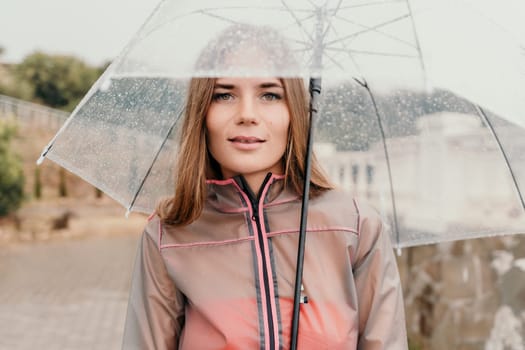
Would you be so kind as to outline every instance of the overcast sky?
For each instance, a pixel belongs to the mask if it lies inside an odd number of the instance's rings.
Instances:
[[[156,6],[159,0],[0,0],[0,46],[6,50],[0,59],[7,62],[19,62],[28,54],[40,49],[48,53],[73,54],[92,64],[100,64],[116,57]],[[525,0],[463,0],[467,3],[473,3],[485,15],[504,23],[518,37],[525,39]]]
[[[98,65],[108,60],[114,59],[139,28],[156,6],[159,0],[0,0],[0,46],[6,50],[0,59],[7,62],[19,62],[28,54],[40,49],[47,53],[71,54],[83,59],[89,63]]]

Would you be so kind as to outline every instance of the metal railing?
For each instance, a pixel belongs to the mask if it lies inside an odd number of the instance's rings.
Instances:
[[[58,130],[65,121],[69,115],[69,113],[34,103],[29,102],[3,95],[0,95],[0,119],[6,119],[11,118],[17,122],[21,127],[30,128],[37,128],[51,130]]]

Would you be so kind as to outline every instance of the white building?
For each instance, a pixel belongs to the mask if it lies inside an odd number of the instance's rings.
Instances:
[[[497,143],[489,128],[483,125],[477,116],[454,113],[440,113],[420,117],[417,122],[419,134],[410,136],[387,139],[386,143],[390,164],[398,223],[404,230],[416,234],[450,236],[467,234],[473,236],[489,233],[497,234],[506,231],[525,231],[525,215],[508,167]],[[356,196],[369,199],[385,216],[391,216],[393,209],[389,177],[383,142],[372,145],[366,152],[339,152],[331,144],[316,144],[316,154],[332,181]],[[509,156],[514,173],[521,187],[525,189],[525,131],[516,126],[508,125],[498,127],[497,132]]]

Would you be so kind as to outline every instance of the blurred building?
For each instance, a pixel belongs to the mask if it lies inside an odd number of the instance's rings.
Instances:
[[[391,216],[393,212],[392,192],[394,194],[398,225],[410,232],[440,235],[469,231],[476,235],[493,231],[525,229],[525,218],[509,168],[489,127],[484,126],[478,116],[448,112],[422,116],[417,121],[417,133],[409,136],[390,138],[386,140],[393,190],[391,189],[384,142],[373,143],[367,151],[338,151],[333,144],[316,144],[316,154],[333,182],[358,197],[367,198],[385,215]],[[525,187],[525,157],[524,130],[509,124],[497,125],[497,133],[504,146],[518,182]]]

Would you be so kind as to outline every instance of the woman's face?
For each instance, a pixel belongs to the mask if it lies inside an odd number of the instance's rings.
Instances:
[[[223,177],[227,178],[240,174],[244,175],[251,187],[259,186],[268,172],[283,174],[283,169],[281,160],[286,149],[290,117],[284,89],[281,81],[276,78],[218,78],[215,83],[212,101],[206,116],[206,120],[208,148],[212,156],[220,165]]]

